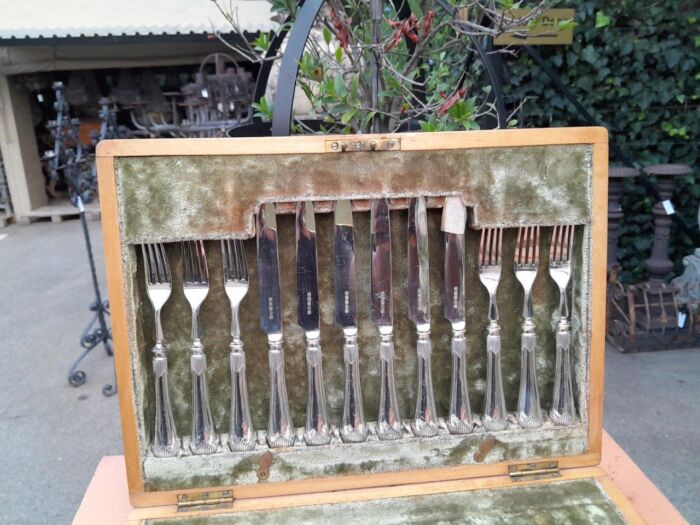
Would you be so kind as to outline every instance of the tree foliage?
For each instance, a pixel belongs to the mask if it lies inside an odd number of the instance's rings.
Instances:
[[[541,54],[578,98],[610,131],[610,137],[639,167],[660,163],[683,163],[695,168],[691,175],[679,178],[673,200],[677,213],[691,227],[696,228],[700,187],[698,179],[698,143],[700,136],[700,15],[696,2],[635,2],[628,0],[610,2],[572,0],[565,5],[576,8],[576,26],[573,45],[566,47],[540,48]],[[518,118],[528,126],[570,126],[587,124],[532,60],[524,53],[509,64],[506,89],[511,99],[519,103],[526,99]],[[647,191],[633,180],[626,182],[622,204],[625,214],[621,230],[619,253],[623,269],[622,279],[627,282],[637,282],[645,277],[644,263],[650,254],[653,233],[651,207],[655,203]],[[670,254],[676,265],[676,273],[682,272],[682,258],[696,247],[673,224]],[[621,165],[621,160],[611,157],[611,164]]]

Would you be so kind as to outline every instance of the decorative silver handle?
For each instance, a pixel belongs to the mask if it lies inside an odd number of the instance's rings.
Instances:
[[[438,434],[439,429],[436,412],[431,367],[431,358],[432,348],[429,331],[418,332],[417,347],[417,359],[418,383],[415,416],[412,426],[412,430],[415,436],[420,437],[432,437]]]
[[[345,340],[343,349],[345,369],[345,389],[344,406],[342,420],[341,437],[344,442],[353,443],[366,441],[368,430],[365,421],[361,389],[359,363],[359,355],[356,330],[354,334],[345,333]]]
[[[501,362],[501,349],[500,328],[497,322],[493,321],[489,324],[487,339],[487,379],[485,397],[485,404],[483,420],[483,426],[486,431],[495,431],[505,429],[507,425],[507,415],[502,381]]]
[[[465,434],[471,432],[474,426],[468,394],[468,387],[466,370],[467,368],[466,355],[467,348],[465,334],[464,330],[453,330],[451,345],[452,361],[452,376],[451,385],[450,408],[447,426],[451,434]]]
[[[219,444],[219,437],[216,430],[211,413],[208,393],[207,370],[206,356],[203,352],[204,348],[200,340],[195,340],[191,348],[191,355],[190,359],[192,380],[192,416],[190,448],[193,454],[208,454],[216,452]]]
[[[569,425],[575,423],[576,415],[573,393],[570,357],[570,351],[571,335],[569,322],[565,319],[561,319],[558,325],[556,337],[556,353],[554,387],[553,398],[553,405],[550,411],[550,418],[555,425]]]
[[[267,436],[268,445],[273,448],[291,446],[295,443],[295,434],[290,415],[285,377],[284,356],[282,345],[282,337],[280,333],[278,337],[273,335],[268,335],[269,353],[270,383],[271,387]]]
[[[330,427],[327,419],[325,390],[323,385],[322,356],[318,337],[311,337],[307,334],[306,342],[307,376],[308,385],[306,417],[306,425],[304,435],[304,439],[307,445],[312,446],[328,444],[331,439]]]
[[[392,440],[402,438],[402,432],[400,414],[397,398],[395,385],[394,366],[394,346],[391,332],[387,333],[381,333],[380,352],[381,377],[380,396],[380,405],[377,424],[377,434],[380,440]]]
[[[170,457],[178,455],[180,447],[180,442],[175,425],[169,393],[168,376],[168,367],[165,347],[159,339],[153,349],[153,368],[155,380],[155,392],[156,396],[155,419],[154,440],[152,446],[152,451],[155,457]]]
[[[543,421],[536,375],[536,362],[535,358],[536,338],[534,331],[534,324],[531,319],[526,319],[523,328],[523,332],[521,336],[521,366],[520,385],[517,412],[517,420],[521,427],[526,428],[532,428],[541,426]]]
[[[248,398],[246,372],[246,361],[242,343],[239,340],[231,343],[230,361],[232,390],[231,403],[231,413],[228,443],[231,451],[243,451],[255,449],[256,440],[249,407]]]

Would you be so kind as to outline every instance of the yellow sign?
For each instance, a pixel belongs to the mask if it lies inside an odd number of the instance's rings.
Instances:
[[[570,24],[564,29],[559,29],[559,24],[574,19],[575,9],[549,9],[542,12],[536,20],[536,24],[528,29],[527,25],[517,26],[511,30],[498,36],[494,40],[494,44],[503,46],[508,45],[571,45],[573,38],[573,28]],[[532,10],[519,8],[508,11],[505,16],[512,19],[517,19],[527,16]]]

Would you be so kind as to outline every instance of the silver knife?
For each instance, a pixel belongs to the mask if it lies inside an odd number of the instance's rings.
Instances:
[[[273,448],[294,445],[295,434],[289,410],[284,368],[284,360],[281,312],[277,228],[274,203],[266,203],[261,206],[257,219],[257,250],[260,324],[263,331],[267,334],[269,351],[270,383],[271,387],[267,436],[268,445]]]
[[[386,198],[373,200],[371,210],[370,240],[371,246],[371,316],[374,323],[378,326],[380,335],[380,361],[381,369],[380,404],[377,425],[377,435],[382,441],[402,438],[401,421],[395,386],[394,367],[393,320],[391,260],[391,240],[389,206]]]
[[[409,319],[415,324],[417,332],[417,366],[418,376],[415,417],[412,427],[414,435],[420,437],[431,437],[437,435],[439,430],[436,412],[431,369],[430,310],[429,271],[427,212],[425,198],[421,196],[410,200],[408,214],[408,263],[407,280],[409,307]]]
[[[318,286],[317,241],[313,202],[298,202],[296,209],[296,250],[297,274],[298,324],[305,331],[308,387],[305,431],[304,440],[309,446],[328,444],[331,438],[330,428],[327,417],[325,392],[323,382],[320,340]]]
[[[368,433],[364,415],[360,380],[359,359],[357,340],[358,329],[357,324],[356,281],[355,256],[352,212],[350,200],[336,201],[334,218],[335,222],[334,263],[335,301],[336,322],[342,327],[344,338],[345,391],[342,423],[340,434],[343,441],[351,443],[365,441]]]
[[[452,325],[451,351],[452,355],[452,370],[450,408],[447,426],[451,434],[465,434],[471,432],[474,426],[468,394],[467,373],[467,349],[465,331],[464,283],[465,279],[464,264],[464,236],[466,225],[466,209],[459,196],[445,197],[441,228],[444,233],[444,316]]]

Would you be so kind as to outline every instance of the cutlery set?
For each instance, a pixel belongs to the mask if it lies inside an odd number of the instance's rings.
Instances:
[[[266,439],[269,447],[291,447],[297,438],[290,414],[285,377],[278,244],[275,204],[265,203],[257,215],[257,265],[260,327],[267,335],[270,378],[270,398]],[[296,208],[297,321],[305,333],[308,392],[303,440],[311,447],[330,443],[333,433],[327,414],[320,341],[317,242],[314,208],[312,202],[299,202]],[[346,444],[366,441],[369,431],[363,410],[358,344],[357,280],[351,201],[337,201],[334,213],[334,256],[335,320],[342,330],[345,390],[340,437]],[[451,344],[452,368],[449,414],[444,423],[450,434],[468,434],[476,427],[468,399],[465,297],[465,234],[467,214],[460,197],[445,197],[442,219],[444,258],[444,316],[452,328]],[[408,315],[416,330],[417,377],[415,412],[410,428],[415,437],[435,437],[440,431],[431,372],[431,332],[427,209],[425,198],[419,197],[409,200],[407,270]],[[372,200],[370,226],[371,276],[371,318],[379,333],[380,399],[375,433],[380,440],[395,440],[404,436],[394,374],[391,228],[388,199]],[[203,241],[186,241],[182,243],[183,291],[192,311],[190,360],[192,391],[190,451],[194,454],[216,453],[220,442],[212,417],[208,395],[207,366],[198,318],[199,309],[209,292],[209,276]],[[248,291],[248,266],[242,240],[221,240],[224,288],[231,305],[230,365],[232,390],[228,444],[231,451],[254,450],[257,441],[249,409],[245,357],[238,311]],[[172,291],[172,276],[163,244],[141,245],[147,293],[155,314],[155,345],[152,352],[156,394],[153,454],[157,457],[177,456],[182,445],[175,428],[169,394],[167,361],[160,314]],[[533,428],[544,424],[536,377],[536,340],[531,289],[538,271],[540,226],[520,226],[515,243],[515,274],[524,291],[522,322],[520,387],[515,418],[521,428]],[[503,245],[503,228],[482,228],[478,258],[479,279],[488,292],[487,363],[484,410],[481,423],[487,432],[508,428],[501,366],[501,332],[496,294],[501,276]],[[574,225],[558,225],[553,228],[548,271],[560,290],[559,321],[556,328],[556,355],[553,403],[548,417],[554,425],[569,425],[576,422],[570,356],[571,330],[567,294],[571,271]]]

